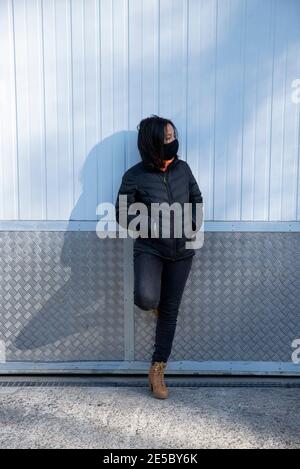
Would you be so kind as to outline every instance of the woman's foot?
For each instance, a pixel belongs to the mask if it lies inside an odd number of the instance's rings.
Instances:
[[[150,391],[152,391],[155,397],[157,398],[164,399],[168,397],[168,390],[166,385],[164,381],[164,371],[166,366],[166,362],[154,362],[150,367],[149,372],[149,376],[148,376]]]

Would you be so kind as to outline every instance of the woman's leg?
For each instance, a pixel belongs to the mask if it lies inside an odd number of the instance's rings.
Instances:
[[[160,257],[149,253],[138,252],[134,252],[134,304],[144,310],[149,310],[157,307],[160,299],[161,283],[161,277],[163,265]]]
[[[158,307],[159,313],[156,326],[156,335],[154,347],[154,351],[152,357],[152,364],[156,361],[160,362],[162,361],[166,363],[170,355],[171,351],[177,323],[177,319],[179,308],[186,283],[192,264],[193,255],[187,258],[174,261],[165,261],[163,266],[161,286],[161,295]]]

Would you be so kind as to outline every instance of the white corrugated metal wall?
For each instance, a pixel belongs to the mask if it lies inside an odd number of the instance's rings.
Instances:
[[[139,161],[136,145],[136,127],[140,119],[154,113],[173,119],[180,132],[180,154],[191,166],[204,195],[206,220],[300,221],[299,158],[300,1],[296,0],[19,0],[0,0],[0,58],[1,62],[0,89],[0,220],[96,220],[96,205],[100,202],[114,202],[122,174],[126,168]]]

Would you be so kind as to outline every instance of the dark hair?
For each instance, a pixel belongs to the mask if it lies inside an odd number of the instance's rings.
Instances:
[[[143,162],[150,168],[159,168],[163,166],[164,142],[164,131],[167,124],[171,124],[173,126],[175,138],[178,138],[178,132],[176,127],[172,121],[152,114],[151,116],[142,120],[137,127],[138,131],[138,138],[137,145]]]

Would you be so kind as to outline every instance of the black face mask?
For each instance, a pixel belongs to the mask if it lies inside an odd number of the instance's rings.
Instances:
[[[164,144],[164,155],[163,160],[168,160],[173,158],[177,153],[179,146],[179,144],[178,139],[174,139],[173,141],[167,144]]]

